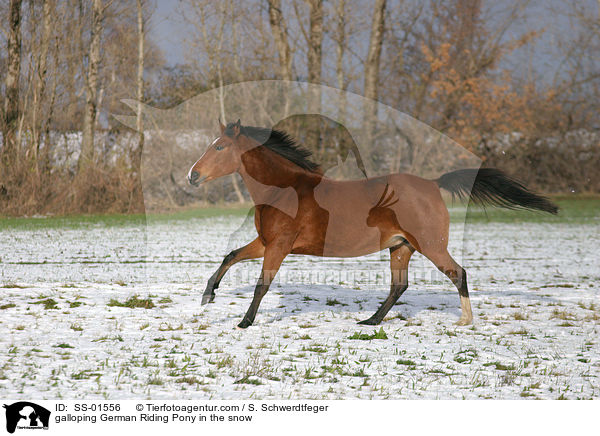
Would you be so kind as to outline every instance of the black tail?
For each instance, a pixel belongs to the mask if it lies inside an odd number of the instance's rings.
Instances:
[[[510,209],[534,209],[554,214],[558,213],[558,207],[546,198],[534,193],[517,181],[511,178],[499,170],[491,168],[483,168],[481,169],[466,169],[454,171],[445,174],[436,180],[439,187],[444,189],[461,199],[470,199],[475,203],[481,205],[489,204]]]

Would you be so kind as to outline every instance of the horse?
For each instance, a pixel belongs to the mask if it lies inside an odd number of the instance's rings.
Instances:
[[[449,213],[441,194],[442,188],[460,199],[470,199],[477,204],[536,210],[556,214],[559,208],[546,198],[535,193],[501,171],[491,168],[455,170],[432,180],[409,174],[392,174],[360,180],[337,181],[325,177],[317,164],[310,159],[311,153],[283,131],[243,125],[239,121],[225,125],[219,121],[221,133],[189,170],[187,177],[190,184],[194,186],[237,172],[241,177],[255,205],[255,225],[258,235],[252,242],[227,254],[219,267],[208,281],[201,302],[202,306],[215,300],[215,290],[230,267],[243,260],[264,258],[262,268],[251,303],[238,328],[243,330],[253,324],[260,304],[286,256],[290,254],[336,257],[356,257],[387,249],[390,253],[391,285],[389,294],[372,316],[358,323],[364,325],[378,325],[408,287],[408,265],[411,257],[416,250],[430,260],[456,287],[460,296],[461,316],[456,324],[462,326],[472,324],[473,318],[465,270],[448,253]]]

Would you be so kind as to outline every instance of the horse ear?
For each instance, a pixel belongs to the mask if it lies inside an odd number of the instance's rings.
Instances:
[[[226,127],[221,121],[220,117],[219,119],[219,123],[221,134],[222,135],[224,134]]]
[[[239,121],[238,119],[238,121],[233,127],[233,137],[236,138],[240,135],[241,129],[241,125]]]
[[[241,127],[241,121],[239,118],[236,124]]]

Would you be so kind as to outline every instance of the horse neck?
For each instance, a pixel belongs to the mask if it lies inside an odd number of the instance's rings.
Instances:
[[[265,203],[266,197],[270,197],[278,192],[282,190],[291,188],[297,191],[297,187],[301,184],[304,178],[301,176],[319,176],[296,165],[274,152],[262,146],[257,146],[244,152],[241,156],[242,165],[239,172],[255,204]]]

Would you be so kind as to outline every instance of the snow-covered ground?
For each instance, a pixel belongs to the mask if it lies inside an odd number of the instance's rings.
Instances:
[[[452,252],[463,250],[463,264],[468,272],[475,318],[473,327],[454,326],[460,314],[458,292],[420,254],[412,257],[410,287],[380,327],[359,326],[355,323],[370,316],[387,294],[389,275],[387,253],[345,260],[290,256],[280,271],[279,280],[262,302],[255,324],[243,332],[235,328],[249,305],[260,262],[248,262],[234,266],[219,288],[214,304],[200,307],[201,291],[232,243],[228,235],[239,227],[243,217],[227,216],[213,218],[161,221],[146,226],[86,224],[74,227],[45,227],[0,229],[0,396],[25,399],[38,398],[270,399],[411,398],[441,399],[596,398],[600,397],[600,228],[599,224],[477,223],[467,225],[464,241],[453,241]],[[136,295],[139,305],[148,298],[155,307],[119,307]],[[242,233],[248,241],[254,236]]]

